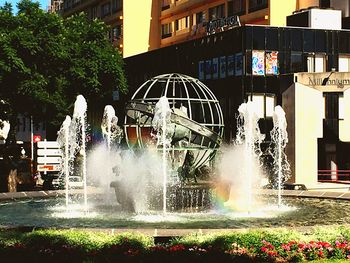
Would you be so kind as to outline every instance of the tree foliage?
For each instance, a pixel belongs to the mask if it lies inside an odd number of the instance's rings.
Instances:
[[[124,75],[122,58],[118,52],[107,39],[108,28],[102,21],[96,20],[90,21],[83,12],[65,19],[58,15],[41,10],[38,3],[34,3],[29,0],[22,0],[17,4],[18,13],[14,15],[10,4],[6,4],[0,8],[0,98],[11,110],[0,110],[0,119],[11,118],[7,115],[15,116],[19,113],[28,113],[57,125],[63,121],[65,115],[71,112],[73,104],[77,95],[81,94],[89,101],[110,98],[113,90],[126,91],[126,79]]]

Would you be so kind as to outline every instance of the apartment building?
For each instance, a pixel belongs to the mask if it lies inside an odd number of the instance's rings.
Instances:
[[[241,25],[252,24],[282,26],[286,26],[286,17],[294,12],[312,7],[329,8],[343,10],[343,17],[349,17],[349,1],[325,0],[290,0],[286,1],[276,0],[150,0],[134,1],[112,0],[52,0],[52,8],[59,11],[65,17],[81,12],[86,12],[91,19],[99,18],[106,22],[111,28],[109,37],[115,46],[119,48],[125,58],[127,57],[159,48],[202,37],[209,34],[208,29],[208,24],[217,21],[223,23],[220,19],[238,16]],[[222,30],[228,25],[224,22],[224,26],[218,26],[215,30]],[[234,26],[239,24],[235,23],[228,26]]]

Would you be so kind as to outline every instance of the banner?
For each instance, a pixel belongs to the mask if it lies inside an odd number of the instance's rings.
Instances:
[[[204,68],[205,64],[204,61],[199,61],[198,64],[198,79],[200,80],[204,80]]]
[[[220,57],[220,71],[219,69],[220,74],[220,78],[225,78],[226,76],[226,58],[227,57],[224,56]]]
[[[212,75],[213,73],[212,78],[214,79],[218,79],[219,71],[218,72],[219,68],[218,70],[219,63],[219,59],[217,58],[213,58],[212,63]]]
[[[233,55],[229,56],[227,58],[227,75],[230,76],[234,76],[235,68],[235,56]]]
[[[205,65],[205,70],[206,78],[207,80],[211,79],[212,67],[211,65],[212,61],[210,60],[206,60]]]
[[[278,52],[276,51],[266,51],[266,74],[269,75],[278,75]]]
[[[264,76],[265,74],[265,52],[263,51],[252,50],[252,75]]]
[[[235,56],[235,74],[236,76],[240,76],[243,75],[243,54],[241,53],[237,53]]]

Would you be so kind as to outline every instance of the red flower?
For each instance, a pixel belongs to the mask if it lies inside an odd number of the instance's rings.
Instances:
[[[177,245],[171,246],[169,249],[170,252],[174,252],[183,251],[185,250],[185,246],[181,244],[179,244]]]
[[[262,247],[261,250],[261,251],[265,253],[269,250],[265,247]]]

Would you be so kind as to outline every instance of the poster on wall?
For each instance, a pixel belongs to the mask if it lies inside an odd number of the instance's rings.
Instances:
[[[262,76],[265,75],[265,52],[263,51],[252,50],[252,75]]]
[[[205,64],[204,61],[199,61],[198,64],[198,79],[200,80],[204,80],[204,71],[205,73],[204,68]]]
[[[205,75],[207,80],[211,79],[212,67],[211,63],[213,62],[210,60],[206,60],[205,63]]]
[[[278,52],[276,51],[266,51],[266,66],[265,64],[266,70],[266,74],[269,75],[278,75]]]
[[[234,76],[235,68],[235,56],[233,55],[229,56],[227,58],[227,75],[230,76]]]
[[[220,78],[225,78],[226,76],[226,58],[225,56],[221,56],[219,61],[220,65],[219,70],[220,74]]]
[[[243,75],[243,54],[241,53],[237,53],[235,56],[235,74],[236,76],[240,76]]]
[[[219,63],[219,59],[217,58],[213,58],[212,63],[212,78],[214,79],[218,79],[219,71],[218,72],[219,68],[218,70]]]

